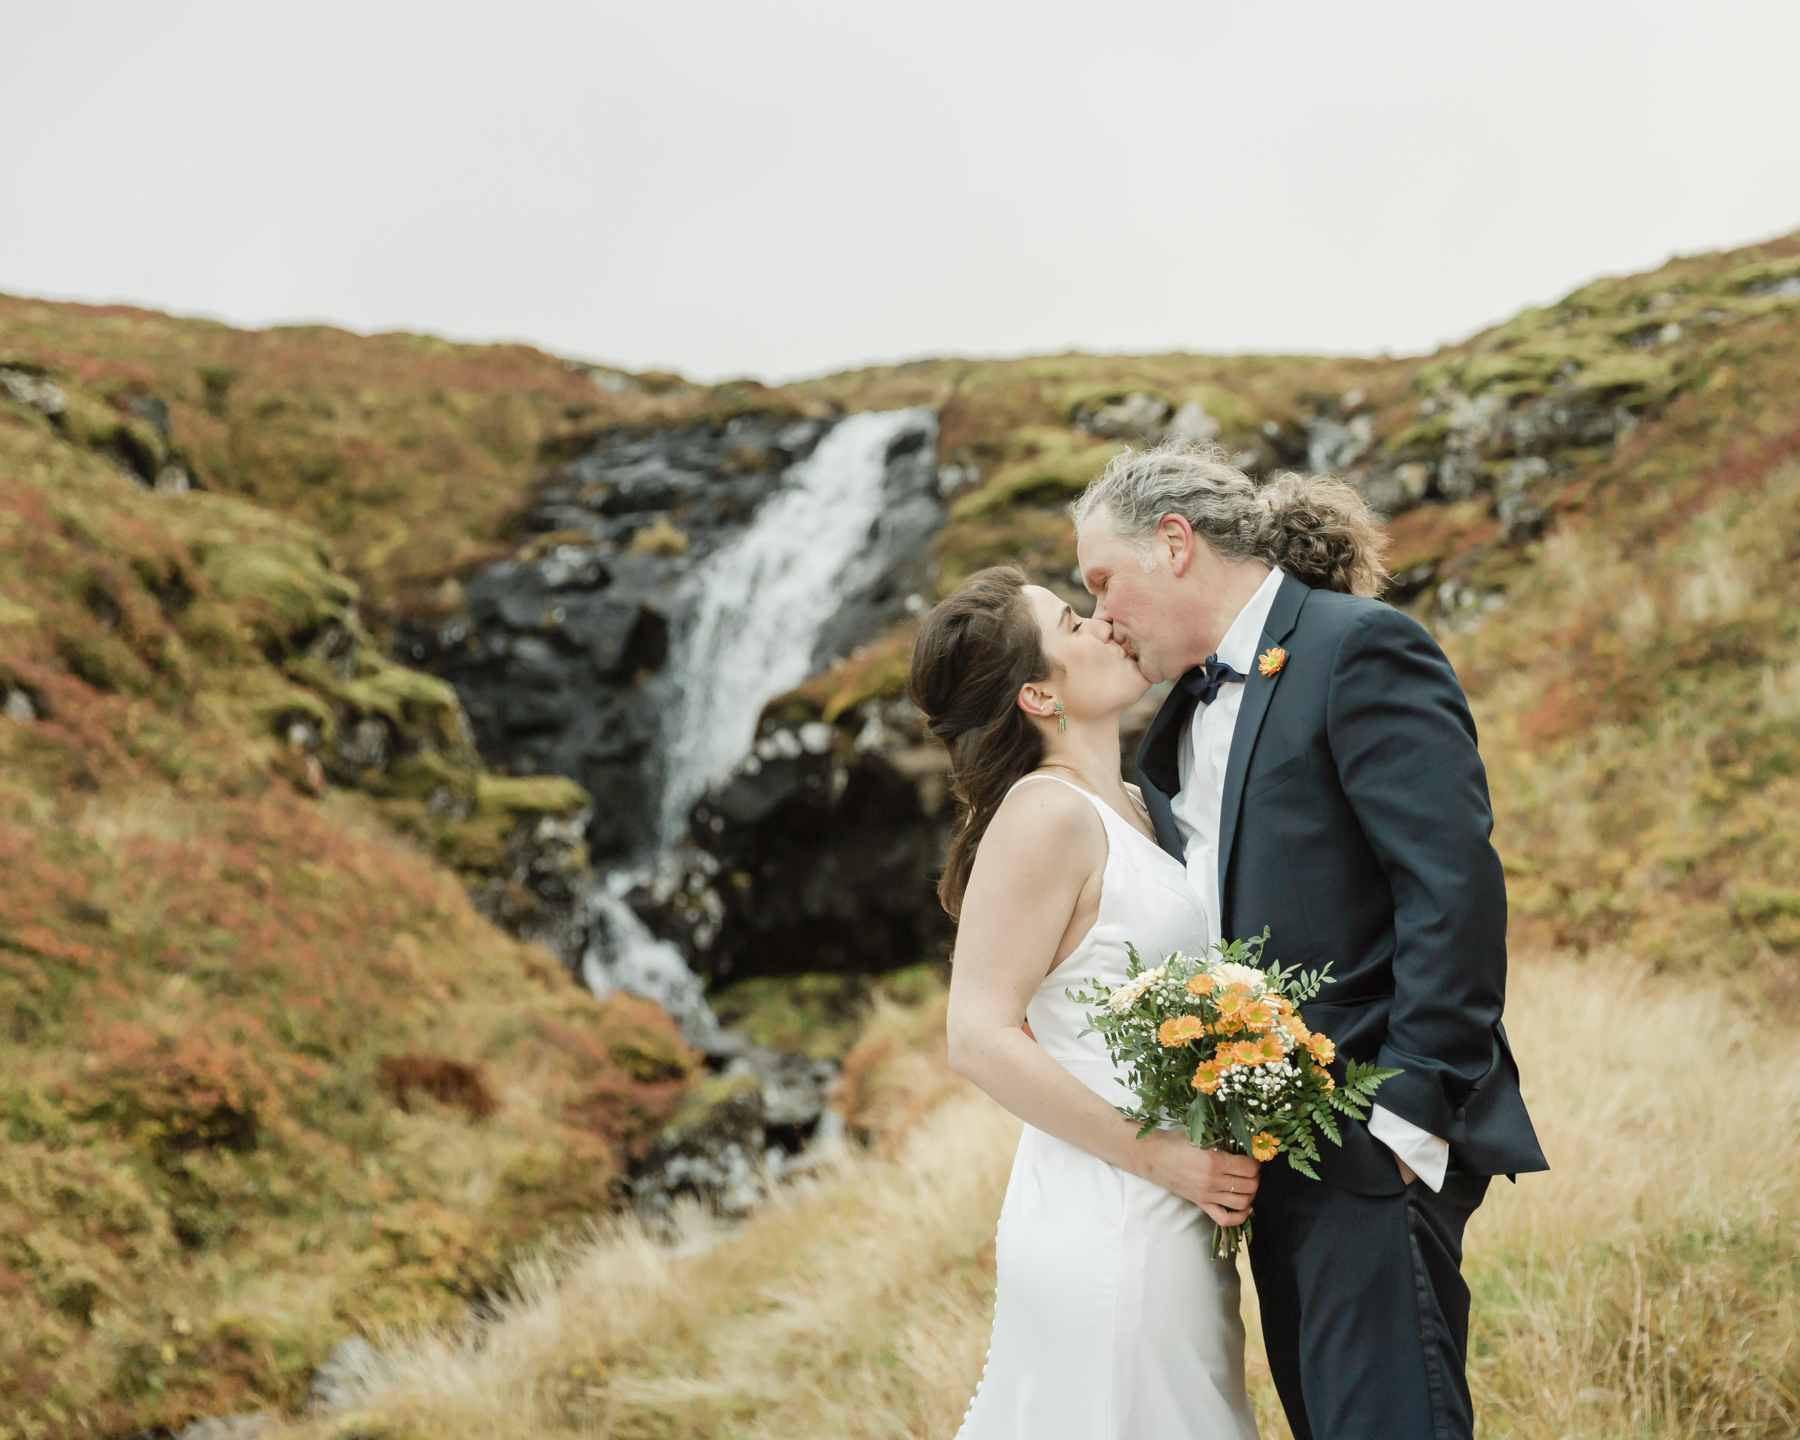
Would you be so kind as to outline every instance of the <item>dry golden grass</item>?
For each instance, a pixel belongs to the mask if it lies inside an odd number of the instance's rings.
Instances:
[[[1789,1436],[1800,1419],[1800,1295],[1789,1215],[1800,1179],[1800,1035],[1769,1027],[1713,989],[1645,975],[1624,961],[1551,959],[1517,966],[1510,1028],[1553,1170],[1514,1187],[1500,1180],[1470,1232],[1467,1273],[1476,1294],[1472,1375],[1483,1436],[1541,1440],[1610,1436]],[[732,1233],[693,1221],[677,1244],[660,1244],[623,1222],[526,1270],[500,1313],[453,1334],[425,1331],[387,1337],[393,1372],[370,1378],[357,1409],[310,1425],[309,1435],[428,1435],[463,1440],[530,1434],[667,1440],[950,1437],[981,1369],[991,1315],[992,1237],[1018,1125],[973,1090],[927,1077],[922,1064],[902,1083],[925,1085],[941,1098],[882,1154],[852,1152]],[[1283,1435],[1250,1315],[1252,1385],[1267,1438]]]

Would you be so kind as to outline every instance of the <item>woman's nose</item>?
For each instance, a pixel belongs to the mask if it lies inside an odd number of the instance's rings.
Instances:
[[[1109,621],[1097,618],[1090,622],[1094,627],[1098,637],[1104,641],[1110,641],[1112,636],[1112,627]]]

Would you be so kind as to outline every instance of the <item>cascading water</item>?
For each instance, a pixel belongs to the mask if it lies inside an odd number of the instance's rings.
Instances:
[[[599,999],[621,991],[654,999],[680,1024],[688,1041],[704,1045],[718,1030],[717,1022],[706,1002],[701,981],[687,965],[679,948],[653,935],[619,892],[629,887],[629,872],[616,872],[588,891],[587,906],[589,941],[583,957],[581,972],[582,980]]]
[[[681,838],[694,800],[749,750],[764,703],[813,672],[819,632],[857,583],[867,580],[866,564],[882,514],[888,450],[904,431],[935,422],[928,410],[855,414],[839,423],[808,458],[793,466],[745,534],[709,560],[698,578],[691,616],[671,653],[670,672],[680,702],[664,741],[664,783],[659,832],[665,846]]]
[[[667,672],[675,700],[662,738],[663,788],[657,833],[664,848],[680,840],[695,800],[751,749],[760,712],[769,699],[799,683],[816,668],[821,630],[859,590],[878,577],[883,561],[882,525],[889,456],[908,430],[935,434],[935,416],[927,409],[857,414],[839,422],[806,459],[792,466],[742,535],[706,560],[693,577],[671,644]],[[703,1044],[718,1031],[699,982],[677,947],[654,936],[623,899],[635,877],[621,870],[604,879],[588,896],[589,942],[582,963],[582,979],[602,998],[618,989],[653,997],[681,1022],[690,1040]]]

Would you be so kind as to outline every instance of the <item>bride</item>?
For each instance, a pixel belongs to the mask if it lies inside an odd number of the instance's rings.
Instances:
[[[1119,717],[1149,687],[1104,622],[1087,621],[1014,568],[986,569],[927,616],[913,658],[908,692],[951,753],[956,793],[966,808],[940,880],[940,898],[958,924],[947,1024],[951,1065],[1025,1122],[999,1222],[996,1313],[987,1364],[959,1440],[1253,1440],[1257,1432],[1246,1394],[1237,1270],[1210,1257],[1208,1216],[1226,1226],[1245,1220],[1259,1180],[1255,1160],[1194,1148],[1179,1131],[1157,1130],[1142,1139],[1114,1106],[1130,1101],[1122,1077],[1065,988],[1124,983],[1129,942],[1147,959],[1204,948],[1209,927],[1182,864],[1158,846],[1138,796],[1120,777]]]

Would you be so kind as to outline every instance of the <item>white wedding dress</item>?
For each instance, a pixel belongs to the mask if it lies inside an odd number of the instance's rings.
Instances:
[[[999,1220],[995,1317],[987,1363],[957,1440],[1257,1440],[1256,1426],[1246,1393],[1239,1281],[1234,1264],[1210,1258],[1212,1222],[1196,1205],[1029,1126],[1023,1130]],[[1131,1100],[1099,1035],[1080,1036],[1088,1015],[1063,992],[1096,980],[1109,989],[1125,982],[1128,941],[1150,965],[1175,950],[1200,951],[1208,928],[1184,867],[1089,791],[1053,776],[1028,776],[1068,784],[1096,804],[1109,846],[1096,924],[1076,949],[1044,978],[1026,1011],[1032,1031],[1045,1052],[1112,1104]]]

